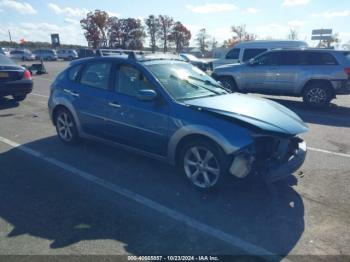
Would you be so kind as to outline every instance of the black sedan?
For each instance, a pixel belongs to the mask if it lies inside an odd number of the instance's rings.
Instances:
[[[6,96],[11,96],[17,101],[23,101],[26,97],[33,89],[33,83],[31,75],[29,71],[22,67],[17,65],[10,59],[4,55],[0,54],[0,98]]]
[[[180,56],[187,62],[195,66],[204,71],[207,71],[209,68],[209,64],[199,59],[193,55],[191,54],[181,53]]]

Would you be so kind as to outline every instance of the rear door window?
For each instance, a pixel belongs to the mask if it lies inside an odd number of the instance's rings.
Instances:
[[[112,66],[110,62],[96,62],[87,65],[82,74],[80,82],[81,84],[96,88],[108,90],[109,86],[109,82],[110,76],[111,66]]]
[[[239,48],[236,48],[232,49],[227,53],[225,58],[228,59],[233,59],[238,60],[239,58],[240,50]]]
[[[76,82],[77,80],[78,75],[82,67],[82,65],[76,65],[78,66],[74,66],[68,70],[68,79],[71,81]]]
[[[267,49],[259,48],[248,48],[250,49],[245,49],[244,51],[243,58],[243,62],[245,62],[257,56],[266,51],[267,51]]]

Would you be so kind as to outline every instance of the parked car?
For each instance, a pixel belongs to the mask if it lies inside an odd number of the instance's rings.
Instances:
[[[26,97],[32,90],[33,86],[33,83],[30,72],[24,68],[18,65],[9,58],[4,55],[0,54],[0,98],[6,96],[11,96],[17,101],[23,101]]]
[[[83,48],[81,49],[79,49],[78,52],[78,57],[81,58],[94,57],[95,55],[95,54],[94,50],[85,48],[85,49]]]
[[[52,49],[37,49],[39,50],[34,50],[33,53],[35,56],[37,60],[43,60],[52,61],[56,61],[58,58],[56,51]]]
[[[13,50],[11,51],[10,52],[10,58],[14,60],[31,61],[35,60],[35,55],[33,54],[28,50]]]
[[[219,66],[227,64],[244,63],[255,57],[260,54],[265,52],[269,50],[278,49],[286,49],[307,48],[308,44],[303,41],[274,41],[258,40],[256,41],[249,41],[240,43],[236,45],[232,49],[228,49],[227,52],[223,52],[223,48],[217,50],[221,52],[214,52],[214,59],[210,65],[212,69],[214,69]]]
[[[162,58],[158,56],[143,56],[137,59],[133,59],[129,58],[113,57],[99,57],[75,61],[57,77],[51,87],[51,94],[49,100],[49,112],[59,138],[65,143],[75,143],[82,137],[100,140],[160,159],[179,167],[193,185],[201,189],[209,189],[219,185],[227,174],[242,178],[258,173],[265,181],[276,181],[287,177],[303,164],[306,153],[306,144],[298,135],[307,131],[307,127],[297,115],[288,109],[272,101],[241,94],[230,93],[209,76],[192,65],[178,59]]]
[[[339,51],[323,49],[307,49],[305,50],[277,50],[269,51],[255,58],[244,64],[239,64],[222,66],[215,69],[212,75],[215,79],[219,80],[225,87],[235,91],[247,93],[249,92],[256,93],[302,97],[305,103],[314,107],[326,107],[337,94],[349,94],[350,92],[348,85],[350,77],[350,51]]]
[[[208,63],[199,59],[193,55],[189,54],[181,53],[180,56],[181,57],[187,62],[195,66],[204,71],[208,70],[209,68],[209,67]]]
[[[62,49],[58,51],[57,50],[57,55],[59,59],[67,60],[72,61],[70,60],[78,59],[78,55],[77,51],[76,51],[73,49]]]

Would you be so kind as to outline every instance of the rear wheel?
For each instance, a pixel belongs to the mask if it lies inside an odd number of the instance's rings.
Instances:
[[[78,142],[79,138],[76,126],[76,124],[72,115],[67,109],[59,109],[55,116],[55,120],[56,130],[58,135],[61,140],[62,141],[67,144],[74,144]]]
[[[222,84],[225,88],[231,90],[233,92],[238,92],[238,90],[237,85],[235,81],[232,77],[226,76],[221,76],[223,77],[219,77],[218,79]]]
[[[183,172],[191,183],[198,189],[203,190],[208,190],[216,188],[222,180],[224,175],[227,170],[227,158],[222,150],[215,143],[208,141],[200,139],[189,143],[183,147],[180,153],[180,167]]]
[[[21,94],[23,95],[13,95],[13,99],[18,102],[25,100],[26,96],[28,95],[25,94]]]
[[[333,93],[331,88],[328,84],[320,82],[319,83],[315,82],[308,85],[305,90],[303,94],[303,100],[308,106],[316,108],[323,108],[329,106],[330,102],[331,101],[333,97]]]

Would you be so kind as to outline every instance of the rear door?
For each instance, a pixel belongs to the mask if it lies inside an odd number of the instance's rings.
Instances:
[[[107,102],[106,97],[111,84],[111,72],[113,65],[111,61],[94,61],[84,66],[78,79],[69,89],[64,89],[64,92],[71,97],[72,103],[79,117],[83,131],[88,134],[100,137],[105,137],[105,121]],[[74,75],[74,69],[70,74]],[[78,71],[80,68],[76,68]]]
[[[158,155],[165,155],[167,147],[167,143],[168,111],[169,109],[167,104],[158,93],[158,98],[153,101],[140,101],[137,97],[138,91],[144,89],[151,89],[156,91],[150,80],[136,66],[128,64],[120,64],[116,69],[114,74],[115,78],[114,90],[107,98],[108,102],[107,117],[108,126],[107,130],[110,138],[116,142],[137,148]]]

